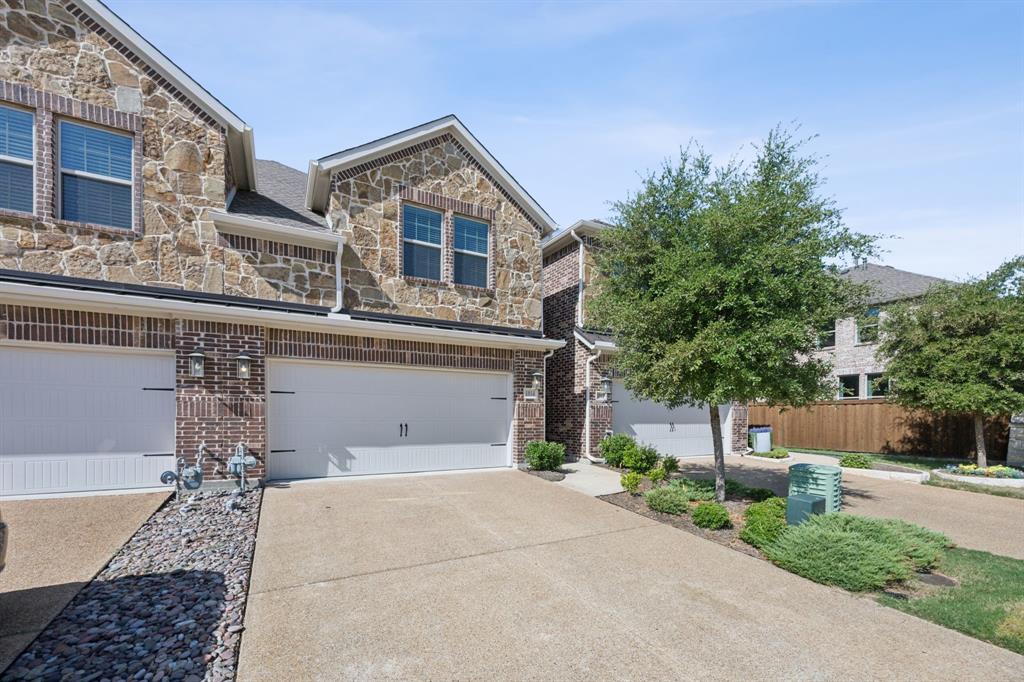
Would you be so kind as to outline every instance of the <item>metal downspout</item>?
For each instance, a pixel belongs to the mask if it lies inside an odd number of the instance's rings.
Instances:
[[[602,350],[598,350],[587,359],[585,377],[586,385],[585,440],[584,455],[589,461],[594,459],[591,450],[591,398],[592,394],[591,385],[591,370],[593,362],[597,360],[602,354]]]
[[[584,281],[585,270],[584,263],[584,242],[577,234],[575,230],[570,230],[570,236],[579,243],[578,258],[578,287],[576,314],[576,326],[583,328],[583,313],[584,291],[585,286]]]

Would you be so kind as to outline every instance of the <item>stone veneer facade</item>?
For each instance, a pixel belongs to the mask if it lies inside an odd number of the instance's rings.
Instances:
[[[527,215],[451,135],[446,134],[375,161],[333,175],[327,217],[348,240],[341,270],[346,284],[344,303],[348,309],[381,311],[455,321],[539,330],[542,323],[542,272],[540,230]],[[407,202],[444,212],[442,243],[442,281],[423,280],[402,275],[402,205]],[[457,213],[489,222],[489,282],[485,289],[452,282],[453,217]]]
[[[592,353],[574,337],[579,299],[579,249],[583,249],[585,286],[583,296],[584,303],[593,295],[596,272],[592,250],[595,243],[592,237],[583,237],[584,245],[574,241],[544,256],[544,328],[547,336],[566,340],[566,345],[554,352],[547,365],[546,439],[565,444],[568,459],[577,459],[585,454],[586,434],[586,365]],[[597,445],[612,429],[614,404],[592,402],[590,408],[590,434],[592,455],[599,456]],[[731,440],[733,451],[742,451],[747,445],[748,410],[745,404],[734,403],[731,409],[732,423]],[[590,388],[592,396],[599,391],[602,377],[614,372],[610,356],[600,356],[591,366]],[[586,326],[585,308],[582,326]]]

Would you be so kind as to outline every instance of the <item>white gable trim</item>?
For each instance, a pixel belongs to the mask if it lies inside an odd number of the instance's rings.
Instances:
[[[574,231],[577,235],[597,236],[603,231],[614,227],[608,224],[592,220],[583,219],[578,221],[572,225],[548,236],[542,243],[542,250],[545,255],[552,253],[571,241],[571,235]]]
[[[256,190],[255,156],[253,130],[247,124],[112,11],[98,0],[75,0],[93,19],[116,39],[126,45],[175,87],[200,106],[214,119],[224,126],[228,133],[228,145],[233,158],[245,161],[243,166],[235,169],[236,179],[241,187]]]
[[[470,152],[478,163],[499,182],[506,191],[510,193],[531,218],[541,227],[544,234],[549,234],[558,228],[555,221],[526,191],[472,134],[456,116],[450,115],[407,130],[315,160],[310,161],[306,199],[307,207],[314,210],[325,210],[330,189],[330,178],[335,173],[396,152],[446,133],[450,134]]]

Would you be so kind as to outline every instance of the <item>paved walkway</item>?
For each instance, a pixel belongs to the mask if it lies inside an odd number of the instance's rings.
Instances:
[[[374,680],[381,679],[670,679],[963,680],[1019,679],[1024,668],[1023,657],[841,591],[817,585],[761,561],[517,470],[457,475],[320,482],[267,489],[262,510],[240,660],[239,680],[322,679]]]
[[[4,670],[36,636],[95,575],[166,499],[169,493],[160,492],[0,502],[0,511],[10,530],[7,566],[0,574],[0,673]]]
[[[593,496],[598,496],[617,493],[623,491],[620,481],[621,475],[613,471],[592,464],[587,460],[581,460],[576,462],[566,463],[560,469],[566,473],[566,477],[557,484]]]
[[[960,546],[1024,559],[1024,500],[942,488],[910,482],[884,480],[843,473],[844,511],[881,518],[899,518],[946,534]],[[727,476],[749,485],[768,487],[783,496],[788,491],[788,466],[803,461],[836,465],[836,459],[817,455],[795,455],[792,462],[780,462],[754,457],[726,456]],[[711,458],[680,460],[680,469],[686,476],[713,478],[713,462]]]

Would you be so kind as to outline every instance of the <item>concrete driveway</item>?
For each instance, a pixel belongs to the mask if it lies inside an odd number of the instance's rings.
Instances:
[[[241,651],[239,680],[516,679],[1019,679],[1024,669],[1023,657],[837,590],[813,584],[766,563],[579,493],[516,471],[304,483],[265,491]]]
[[[168,497],[168,492],[113,495],[0,502],[0,512],[10,528],[7,567],[0,574],[0,673],[4,670],[17,656],[103,566]]]
[[[958,545],[1024,560],[1024,500],[949,489],[903,481],[883,480],[843,473],[844,511],[879,518],[897,518],[945,533]],[[770,488],[780,495],[786,495],[788,490],[788,466],[799,461],[835,465],[838,460],[822,456],[794,454],[792,462],[775,462],[763,458],[731,456],[726,458],[727,477],[752,485]],[[680,461],[680,469],[686,476],[714,478],[712,457]]]

